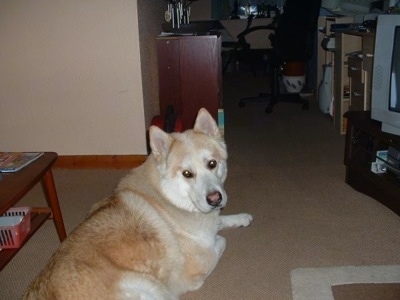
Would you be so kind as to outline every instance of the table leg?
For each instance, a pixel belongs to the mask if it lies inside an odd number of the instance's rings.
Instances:
[[[61,242],[66,238],[66,233],[64,224],[60,208],[57,194],[51,169],[49,169],[44,175],[41,181],[42,185],[46,198],[48,204],[51,209],[53,219],[58,235]]]

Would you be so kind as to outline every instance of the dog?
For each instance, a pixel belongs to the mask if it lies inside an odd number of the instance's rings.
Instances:
[[[213,271],[225,249],[226,239],[217,233],[224,228],[247,227],[252,221],[252,215],[245,213],[230,215],[220,215],[220,211],[227,205],[227,195],[223,185],[227,175],[227,154],[226,145],[215,121],[206,109],[201,108],[196,118],[194,128],[180,133],[167,133],[155,126],[149,127],[149,141],[151,152],[144,163],[131,171],[120,181],[112,195],[93,205],[87,217],[66,239],[24,294],[24,299],[138,299],[168,300],[177,299],[183,294],[200,288],[209,274]]]

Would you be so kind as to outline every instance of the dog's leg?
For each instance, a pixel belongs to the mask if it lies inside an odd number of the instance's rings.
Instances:
[[[224,215],[220,216],[219,230],[225,229],[226,228],[230,228],[245,227],[249,226],[253,219],[252,215],[245,213],[239,213],[241,214],[231,215]]]
[[[208,277],[212,272],[215,268],[223,253],[226,247],[226,240],[224,237],[217,235],[216,238],[214,246],[215,256],[215,261],[212,265],[208,272],[206,277]]]
[[[194,277],[190,284],[189,290],[193,291],[199,289],[203,285],[205,280],[213,271],[217,265],[225,249],[226,245],[226,240],[223,236],[216,235],[214,243],[211,247],[207,246],[204,250],[205,250],[205,255],[202,255],[196,258],[200,262],[197,262],[204,272],[199,272],[198,276]]]
[[[218,262],[223,253],[225,249],[226,245],[226,239],[224,237],[217,235],[216,238],[215,248],[214,248],[217,254],[217,260]]]

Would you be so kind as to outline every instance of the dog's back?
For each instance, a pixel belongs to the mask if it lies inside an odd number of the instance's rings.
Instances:
[[[128,299],[135,294],[140,295],[151,293],[156,299],[175,299],[177,295],[172,295],[165,287],[170,279],[171,272],[179,268],[179,250],[165,222],[159,217],[152,206],[131,191],[123,190],[104,200],[95,206],[89,217],[79,226],[72,233],[56,252],[48,265],[33,283],[25,298],[31,299]]]

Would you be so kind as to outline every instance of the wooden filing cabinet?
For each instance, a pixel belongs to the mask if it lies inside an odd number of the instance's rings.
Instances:
[[[334,124],[341,134],[345,134],[347,125],[346,120],[343,116],[344,113],[349,110],[350,104],[350,81],[348,73],[348,54],[354,52],[361,50],[362,41],[361,37],[350,35],[343,32],[336,32],[335,37],[334,69]]]
[[[363,70],[363,59],[360,52],[360,55],[355,54],[348,57],[348,65],[349,87],[349,95],[350,99],[349,106],[348,110],[366,110],[365,101],[365,74]]]
[[[346,131],[346,125],[347,119],[342,116],[347,111],[369,110],[371,103],[371,85],[375,37],[374,33],[353,31],[335,32],[335,42],[336,46],[335,53],[334,78],[335,83],[334,90],[335,105],[334,120],[335,126],[343,135]]]
[[[363,33],[362,38],[362,44],[363,66],[364,76],[365,74],[364,81],[365,88],[364,92],[365,96],[364,98],[365,102],[364,110],[370,110],[371,106],[371,92],[373,67],[374,57],[375,37],[375,33]]]
[[[350,80],[350,101],[349,110],[370,110],[371,104],[371,85],[373,64],[374,44],[374,35],[370,33],[365,33],[362,37],[362,49],[357,53],[348,57],[348,73]]]
[[[160,37],[156,38],[158,59],[159,85],[159,95],[160,111],[161,115],[165,115],[168,106],[173,105],[175,113],[179,114],[182,120],[183,129],[187,129],[192,128],[198,111],[202,107],[206,108],[217,122],[218,108],[222,107],[222,78],[221,55],[221,37],[218,35],[205,35],[203,36],[180,36]]]

